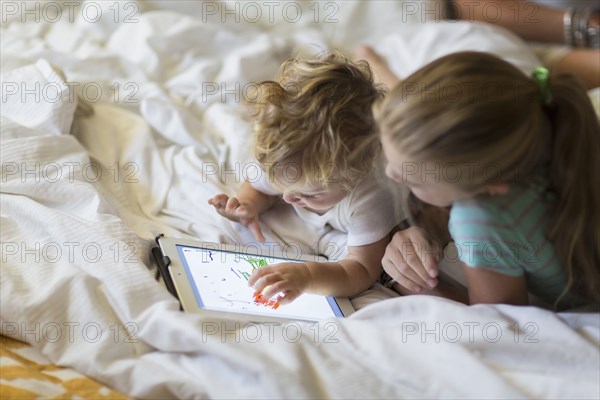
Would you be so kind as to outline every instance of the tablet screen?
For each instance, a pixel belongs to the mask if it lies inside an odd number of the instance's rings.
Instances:
[[[285,262],[300,262],[295,260],[243,254],[222,250],[217,250],[177,245],[177,249],[187,274],[191,279],[196,300],[200,308],[215,311],[224,311],[284,318],[314,321],[344,315],[333,297],[303,293],[290,304],[279,304],[276,296],[268,300],[255,293],[254,289],[248,286],[248,280],[254,269],[269,265]]]

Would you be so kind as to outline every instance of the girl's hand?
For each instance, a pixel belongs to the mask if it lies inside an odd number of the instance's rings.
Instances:
[[[420,292],[422,288],[432,288],[436,287],[438,282],[436,278],[438,273],[437,265],[440,257],[434,250],[426,238],[422,229],[417,227],[410,227],[395,234],[385,250],[385,254],[382,260],[382,265],[387,273],[400,285],[413,292]]]
[[[274,265],[262,267],[254,270],[247,284],[252,287],[265,298],[268,299],[280,292],[284,292],[284,296],[281,301],[282,304],[288,303],[294,300],[310,287],[311,277],[308,267],[305,263],[283,263]]]
[[[233,221],[238,222],[248,228],[259,242],[264,242],[265,238],[260,228],[257,207],[252,203],[245,201],[240,202],[236,197],[229,197],[225,194],[220,194],[208,200],[208,204],[212,205],[219,214]]]

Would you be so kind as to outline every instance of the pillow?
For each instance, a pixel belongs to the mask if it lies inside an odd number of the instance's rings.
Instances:
[[[401,78],[406,77],[428,63],[443,56],[460,51],[479,51],[492,53],[514,65],[527,75],[531,74],[535,67],[540,66],[541,62],[530,47],[516,35],[509,31],[494,25],[461,21],[443,21],[415,24],[409,24],[399,25],[394,33],[386,35],[373,46],[377,52],[386,58],[391,69]]]

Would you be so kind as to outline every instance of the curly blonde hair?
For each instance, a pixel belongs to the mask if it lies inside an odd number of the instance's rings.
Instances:
[[[245,98],[254,116],[255,157],[273,183],[284,183],[288,190],[301,187],[314,186],[325,188],[338,183],[348,191],[363,177],[371,171],[373,162],[379,150],[379,144],[374,134],[376,127],[371,108],[374,102],[383,96],[383,89],[375,84],[369,65],[365,61],[354,62],[338,53],[310,59],[290,58],[281,65],[277,81],[265,81],[255,85]],[[295,167],[295,172],[283,174],[290,165]]]

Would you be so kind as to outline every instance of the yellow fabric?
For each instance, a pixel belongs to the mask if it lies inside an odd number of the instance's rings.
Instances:
[[[59,367],[48,362],[40,363],[31,359],[32,349],[28,344],[0,335],[0,399],[36,399],[40,398],[57,399],[70,399],[74,398],[87,399],[105,399],[110,400],[129,399],[124,395],[112,390],[90,378],[68,368]],[[40,360],[45,358],[38,354],[36,359]]]

